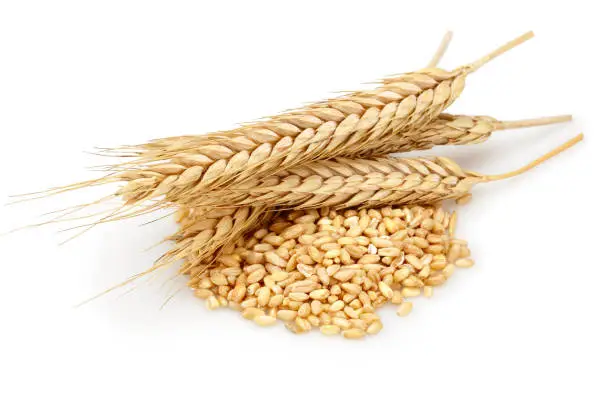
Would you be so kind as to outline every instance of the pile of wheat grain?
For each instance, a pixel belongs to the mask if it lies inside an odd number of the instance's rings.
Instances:
[[[445,112],[463,91],[467,77],[492,60],[534,36],[530,31],[473,62],[449,71],[436,67],[451,37],[447,35],[427,68],[382,79],[374,89],[354,92],[292,110],[229,130],[200,135],[170,137],[139,145],[101,150],[101,154],[123,159],[105,168],[111,173],[101,178],[46,191],[51,194],[110,183],[121,183],[115,193],[94,203],[120,198],[122,205],[96,222],[119,220],[168,208],[176,211],[180,229],[167,239],[174,245],[150,270],[135,276],[132,280],[180,260],[182,273],[190,277],[189,284],[211,309],[226,305],[241,311],[245,317],[265,326],[281,319],[292,332],[301,333],[318,326],[324,334],[342,333],[347,339],[377,333],[383,327],[374,309],[388,302],[398,305],[398,315],[405,316],[413,307],[406,299],[421,294],[430,297],[434,286],[444,283],[456,266],[472,266],[466,243],[453,237],[455,217],[441,208],[442,201],[453,199],[460,203],[468,202],[474,185],[505,179],[523,173],[581,141],[582,134],[519,169],[499,175],[485,175],[466,169],[447,157],[392,158],[386,154],[428,149],[437,145],[463,145],[484,142],[497,130],[552,124],[571,120],[569,115],[517,121],[500,121],[491,117],[449,114]]]
[[[317,326],[326,335],[342,333],[345,338],[360,338],[367,334],[377,334],[383,327],[375,310],[389,302],[397,306],[397,315],[406,316],[412,309],[412,303],[408,299],[421,295],[431,297],[434,287],[442,284],[453,274],[455,267],[468,267],[473,264],[466,242],[453,237],[456,214],[451,214],[438,207],[405,206],[370,209],[336,211],[325,208],[290,212],[276,217],[266,226],[238,239],[235,243],[225,248],[212,265],[204,264],[186,267],[183,272],[192,276],[189,285],[194,288],[195,296],[206,299],[209,310],[225,306],[242,311],[242,316],[262,326],[269,326],[280,320],[294,333],[304,333]]]

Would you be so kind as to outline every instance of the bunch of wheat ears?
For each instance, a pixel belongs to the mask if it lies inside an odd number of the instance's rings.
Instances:
[[[373,310],[388,301],[399,305],[398,314],[404,317],[413,307],[404,299],[421,293],[430,296],[433,287],[448,279],[454,267],[472,265],[466,243],[453,237],[456,214],[444,211],[440,203],[449,199],[466,202],[474,185],[503,179],[523,173],[582,140],[580,134],[544,156],[515,171],[499,175],[484,175],[465,169],[447,157],[393,157],[388,154],[429,149],[438,145],[465,145],[485,142],[494,131],[571,121],[570,115],[504,122],[488,116],[455,115],[443,112],[461,95],[468,77],[492,60],[534,36],[530,31],[474,62],[449,71],[436,67],[451,38],[447,33],[427,68],[379,80],[375,89],[354,92],[292,110],[229,130],[201,135],[170,137],[139,145],[103,150],[99,153],[122,159],[109,167],[106,177],[45,191],[46,195],[108,183],[119,183],[116,193],[97,201],[120,200],[121,204],[87,227],[103,222],[119,220],[161,210],[174,210],[180,229],[168,239],[173,247],[149,270],[133,276],[129,282],[171,263],[181,261],[180,275],[187,275],[196,295],[206,299],[210,309],[226,305],[241,311],[245,317],[265,327],[281,319],[291,331],[302,334],[317,326],[325,334],[343,333],[347,339],[376,333],[383,327]],[[87,206],[78,206],[59,216],[65,217]]]

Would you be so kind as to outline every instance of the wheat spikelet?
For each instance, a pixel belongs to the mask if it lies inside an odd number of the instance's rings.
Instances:
[[[436,68],[430,68],[385,79],[375,90],[357,92],[271,117],[266,120],[246,125],[234,130],[210,134],[203,137],[189,136],[172,138],[134,147],[135,153],[128,148],[126,155],[135,154],[136,160],[111,168],[120,173],[109,176],[107,182],[124,181],[128,182],[118,193],[130,204],[160,196],[195,195],[236,182],[240,182],[274,173],[279,169],[317,160],[352,154],[356,151],[366,150],[372,142],[390,134],[420,130],[435,118],[458,97],[463,89],[466,77],[490,60],[530,38],[533,33],[527,33],[474,63],[449,71]]]
[[[276,175],[231,186],[222,192],[216,193],[212,192],[205,195],[176,197],[177,203],[188,206],[223,207],[255,205],[283,208],[301,209],[323,207],[343,208],[359,206],[368,207],[387,205],[420,204],[429,203],[462,196],[468,193],[473,185],[501,179],[518,173],[514,172],[501,176],[488,176],[465,170],[449,158],[419,158],[337,159],[315,162],[281,171]],[[536,161],[536,165],[583,140],[580,135]],[[535,166],[531,163],[528,168]]]

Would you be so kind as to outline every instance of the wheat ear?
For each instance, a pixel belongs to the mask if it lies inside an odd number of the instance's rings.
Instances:
[[[473,185],[506,178],[523,172],[525,169],[498,176],[488,176],[465,170],[452,160],[442,157],[435,158],[382,158],[370,160],[364,159],[345,159],[341,158],[316,162],[284,170],[276,175],[232,186],[222,193],[210,193],[179,204],[191,206],[213,206],[225,207],[251,205],[298,209],[324,207],[343,208],[359,206],[368,207],[387,205],[417,204],[430,203],[462,196],[468,193]],[[580,135],[529,165],[532,168],[583,139]]]

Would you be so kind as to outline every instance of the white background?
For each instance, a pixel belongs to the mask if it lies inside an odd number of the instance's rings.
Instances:
[[[486,145],[438,149],[476,172],[495,173],[514,169],[584,130],[585,142],[522,177],[476,188],[473,203],[460,209],[458,234],[469,241],[478,266],[458,273],[429,300],[419,298],[410,317],[398,319],[391,308],[383,312],[384,331],[359,343],[312,334],[297,337],[281,328],[259,329],[230,311],[210,312],[185,289],[160,311],[161,304],[180,286],[161,277],[141,283],[132,291],[120,290],[77,309],[73,305],[148,267],[164,248],[145,251],[175,228],[168,220],[140,227],[146,218],[101,226],[61,247],[57,244],[71,235],[56,233],[68,225],[55,225],[0,237],[1,268],[0,275],[0,407],[60,406],[65,407],[271,406],[468,406],[473,407],[566,406],[610,407],[610,329],[611,295],[609,181],[612,132],[609,123],[611,25],[602,1],[306,1],[219,1],[211,2],[97,1],[0,1],[0,191],[6,196],[92,178],[85,168],[100,161],[84,152],[91,148],[141,142],[156,137],[213,131],[331,95],[330,91],[358,89],[362,83],[390,74],[418,69],[427,62],[447,28],[456,33],[442,66],[450,69],[477,58],[531,28],[537,37],[470,76],[465,92],[449,111],[511,119],[573,113],[575,122],[554,127],[496,133]],[[41,213],[94,199],[111,190],[98,189],[0,209],[0,231],[38,221]]]

